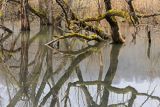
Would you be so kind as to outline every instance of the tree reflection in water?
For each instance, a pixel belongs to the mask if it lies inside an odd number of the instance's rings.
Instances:
[[[62,33],[50,27],[48,28],[42,27],[40,31],[35,36],[31,36],[28,32],[22,32],[9,43],[13,44],[8,48],[4,47],[2,42],[1,50],[2,56],[0,56],[1,59],[0,64],[1,71],[5,72],[6,78],[5,76],[7,87],[8,92],[5,96],[9,96],[9,100],[7,103],[7,107],[21,106],[28,107],[43,107],[41,106],[52,107],[56,106],[59,107],[64,107],[76,105],[82,107],[80,106],[95,107],[110,107],[123,106],[132,107],[134,104],[136,99],[140,96],[144,96],[145,100],[141,106],[142,106],[150,99],[158,101],[160,104],[160,97],[152,95],[154,91],[150,94],[140,92],[133,87],[128,86],[121,88],[112,85],[114,77],[115,77],[118,65],[118,59],[119,55],[122,45],[117,45],[109,44],[112,46],[109,58],[110,58],[110,62],[108,70],[105,77],[103,73],[105,73],[103,67],[104,67],[102,51],[101,50],[109,43],[105,42],[97,43],[94,45],[84,46],[84,44],[80,45],[81,48],[77,50],[74,49],[74,42],[70,42],[73,40],[65,40],[60,41],[58,48],[53,48],[50,44],[49,47],[43,45],[50,41],[56,33],[57,35]],[[100,56],[99,73],[98,78],[93,80],[86,81],[84,78],[83,70],[80,65],[85,60],[91,56],[96,53]],[[121,98],[126,95],[130,97],[128,97],[116,102],[112,101],[110,97],[113,93]],[[15,56],[18,56],[16,60],[18,62],[15,64],[7,62],[10,60],[15,61]],[[89,87],[94,87],[97,96],[91,91]],[[70,80],[74,74],[77,78],[74,80]],[[83,103],[85,104],[79,104],[75,102],[75,100],[80,100],[76,102]],[[82,93],[73,95],[73,90],[77,93]],[[19,40],[21,45],[17,45]],[[66,45],[65,48],[60,44]],[[78,98],[81,96],[83,101]],[[74,101],[71,99],[74,95]],[[60,91],[64,89],[66,91]]]

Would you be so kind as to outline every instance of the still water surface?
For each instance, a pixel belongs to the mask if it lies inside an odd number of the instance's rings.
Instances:
[[[0,103],[1,107],[77,107],[160,107],[160,44],[160,32],[159,27],[151,27],[152,44],[148,44],[145,28],[144,26],[138,31],[136,40],[132,40],[133,30],[129,28],[124,28],[123,31],[126,36],[126,43],[122,45],[115,45],[108,42],[96,43],[88,46],[87,44],[75,39],[63,40],[59,41],[59,49],[56,48],[58,44],[53,44],[54,48],[44,45],[45,44],[53,39],[53,36],[62,35],[60,31],[50,28],[41,28],[38,33],[38,28],[29,33],[24,32],[18,33],[18,31],[1,42],[0,55]]]

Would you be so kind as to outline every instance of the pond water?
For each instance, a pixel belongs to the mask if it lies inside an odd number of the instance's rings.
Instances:
[[[141,26],[136,35],[136,39],[132,41],[132,36],[134,33],[133,27],[122,27],[121,29],[126,37],[126,43],[122,45],[116,45],[109,42],[96,43],[92,42],[88,45],[82,40],[73,39],[63,40],[50,46],[44,45],[53,39],[53,36],[62,35],[60,31],[54,28],[45,27],[40,29],[36,26],[30,33],[26,32],[18,32],[15,27],[15,33],[4,40],[0,39],[1,44],[0,51],[0,103],[1,107],[73,107],[160,107],[160,44],[160,26],[150,26],[152,41],[150,45],[148,42],[145,26]]]

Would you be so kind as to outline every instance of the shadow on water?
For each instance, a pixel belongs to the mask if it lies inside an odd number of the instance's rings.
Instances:
[[[43,44],[45,44],[53,39],[53,36],[57,35],[61,35],[61,32],[51,27],[42,27],[41,30],[34,35],[32,35],[28,32],[21,32],[16,36],[7,36],[8,41],[4,41],[1,45],[0,62],[0,74],[1,72],[0,81],[0,89],[2,92],[0,95],[0,102],[1,106],[13,107],[17,106],[26,107],[90,107],[108,107],[127,106],[125,107],[139,106],[141,107],[145,105],[147,107],[145,104],[151,100],[155,101],[158,106],[160,103],[160,99],[159,95],[154,94],[158,86],[151,89],[153,91],[142,91],[138,89],[142,86],[132,85],[135,83],[124,85],[122,80],[116,76],[124,75],[126,74],[118,74],[126,71],[126,68],[122,69],[121,67],[128,63],[130,60],[126,63],[124,59],[132,55],[127,56],[126,50],[135,46],[124,49],[128,46],[120,45],[112,45],[105,42],[97,43],[90,45],[82,44],[81,41],[70,40],[63,40],[58,43],[58,49],[51,46],[48,47]],[[152,52],[151,43],[149,43],[147,50],[147,57],[152,61]],[[130,69],[134,69],[134,65],[129,65]],[[75,44],[79,44],[79,47],[76,47]],[[140,97],[144,100],[139,101]],[[121,83],[115,83],[116,80]],[[120,72],[121,69],[125,71]],[[135,42],[138,43],[138,40]],[[124,58],[123,55],[126,55]]]

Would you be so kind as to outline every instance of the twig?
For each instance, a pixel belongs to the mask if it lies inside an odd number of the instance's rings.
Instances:
[[[13,31],[6,27],[2,25],[0,25],[0,28],[3,29],[3,30],[8,32],[9,33],[13,33]]]

